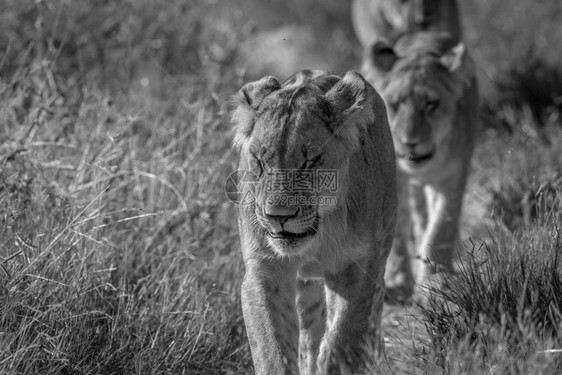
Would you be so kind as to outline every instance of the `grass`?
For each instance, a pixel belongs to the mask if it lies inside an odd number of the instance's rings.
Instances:
[[[553,225],[536,228],[522,232],[515,236],[505,236],[470,252],[463,262],[459,273],[447,280],[448,288],[434,291],[427,305],[422,308],[429,334],[433,341],[433,347],[438,363],[446,373],[527,373],[531,372],[552,373],[559,371],[560,357],[554,353],[561,348],[559,331],[562,323],[561,304],[562,283],[558,253],[561,245],[558,228]]]
[[[93,26],[80,24],[81,17],[91,10],[96,18],[109,12],[117,15],[107,22],[135,21],[135,14],[129,15],[113,1],[81,12],[60,2],[53,12],[68,12],[69,23],[61,22],[61,29],[73,31],[64,48],[44,41],[32,41],[26,53],[7,57],[2,82],[2,147],[0,187],[1,247],[0,372],[14,374],[102,373],[107,374],[146,373],[217,373],[249,366],[249,356],[238,303],[241,265],[237,252],[237,233],[231,219],[235,210],[223,199],[222,184],[233,160],[226,135],[227,129],[218,113],[222,102],[220,91],[229,78],[205,80],[195,68],[184,75],[172,75],[170,66],[183,60],[182,54],[173,61],[145,49],[153,41],[141,39],[130,52],[123,50],[118,31],[110,36],[99,35]],[[135,84],[145,77],[142,65],[134,61],[148,51],[152,62],[169,73],[161,83]],[[106,52],[99,62],[89,55],[83,65],[71,50],[75,39],[86,40],[85,53],[110,45],[118,59]],[[38,19],[51,9],[39,9],[47,5],[12,4],[14,12],[35,11]],[[191,47],[180,45],[187,35],[169,42],[187,54],[197,54]],[[136,11],[146,24],[153,6],[147,3]],[[166,37],[166,20],[162,20],[152,38]],[[28,34],[25,30],[14,39],[20,44]],[[188,13],[196,20],[197,13],[186,12],[175,17],[176,22]],[[191,28],[177,28],[191,34]],[[112,70],[116,75],[106,80]]]
[[[223,184],[238,158],[230,148],[230,128],[224,108],[225,100],[245,82],[234,62],[238,44],[256,30],[292,24],[310,25],[319,31],[319,42],[339,46],[348,43],[345,55],[350,67],[358,66],[360,51],[351,31],[348,6],[336,1],[287,2],[246,0],[226,5],[208,0],[72,2],[1,1],[0,19],[0,349],[0,374],[225,374],[252,373],[251,360],[240,308],[240,286],[243,268],[239,250],[234,206],[224,197]],[[560,53],[547,35],[558,27],[559,3],[544,0],[534,12],[521,0],[521,7],[500,8],[502,1],[481,1],[465,5],[467,40],[487,81],[483,93],[488,100],[482,111],[489,127],[481,141],[472,179],[483,181],[493,197],[488,210],[496,222],[483,249],[467,260],[465,270],[420,314],[428,329],[430,342],[411,336],[404,344],[413,350],[389,349],[390,367],[413,373],[550,373],[558,367],[558,355],[543,351],[562,348],[557,337],[560,315],[560,292],[557,251],[560,216],[560,84],[554,64]],[[536,30],[532,37],[512,38],[516,23],[494,21],[523,15]],[[525,66],[519,55],[533,46],[534,59]],[[493,38],[477,34],[484,28]],[[462,277],[475,277],[469,284]]]

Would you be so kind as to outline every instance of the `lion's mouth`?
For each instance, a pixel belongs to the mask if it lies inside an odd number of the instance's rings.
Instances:
[[[301,233],[297,233],[289,232],[284,230],[279,232],[273,232],[269,231],[269,234],[271,238],[282,240],[289,240],[300,239],[314,235],[317,232],[316,229],[310,229],[306,231]]]
[[[404,153],[400,155],[399,155],[402,159],[406,159],[408,161],[413,164],[420,164],[429,160],[432,159],[435,153],[436,152],[432,151],[424,154]]]

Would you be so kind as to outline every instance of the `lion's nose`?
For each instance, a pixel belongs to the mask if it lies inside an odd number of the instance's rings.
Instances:
[[[416,138],[402,138],[400,140],[403,145],[408,147],[412,149],[414,149],[417,145],[421,143],[421,140]]]
[[[426,27],[430,25],[429,24],[428,16],[422,15],[417,15],[414,20],[415,24],[422,27]]]
[[[415,10],[414,17],[414,21],[417,25],[424,26],[428,26],[431,22],[431,18],[434,12],[427,6],[422,6],[422,7]]]
[[[293,217],[297,215],[298,211],[298,206],[293,206],[271,205],[267,204],[265,208],[265,214],[268,220],[275,221],[282,225],[288,220]]]

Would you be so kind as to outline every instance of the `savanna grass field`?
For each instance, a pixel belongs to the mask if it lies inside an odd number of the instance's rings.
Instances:
[[[351,28],[349,0],[212,0],[62,1],[0,0],[0,374],[252,374],[253,369],[240,306],[240,286],[244,271],[239,246],[235,205],[228,201],[223,189],[228,176],[237,167],[237,156],[231,145],[228,99],[246,82],[270,71],[281,79],[289,68],[326,68],[338,71],[360,68],[361,50]],[[366,374],[554,374],[562,372],[562,271],[561,267],[562,167],[562,3],[558,0],[459,0],[465,41],[477,64],[481,91],[480,117],[481,129],[465,201],[458,274],[447,277],[444,288],[429,290],[424,305],[386,306],[383,322],[387,360],[367,360]],[[283,43],[267,44],[281,29],[293,36]]]

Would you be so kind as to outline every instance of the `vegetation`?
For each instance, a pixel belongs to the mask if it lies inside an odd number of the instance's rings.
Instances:
[[[562,271],[560,253],[562,249],[560,226],[562,215],[562,183],[558,170],[562,161],[556,146],[544,145],[542,141],[516,136],[510,139],[508,146],[508,155],[495,170],[503,174],[491,196],[490,212],[497,217],[489,228],[490,238],[484,242],[472,242],[466,254],[459,263],[459,273],[446,277],[443,289],[431,288],[428,301],[421,309],[435,355],[435,361],[445,373],[495,373],[499,374],[556,373],[560,371],[560,360],[562,317]],[[553,144],[559,144],[562,128],[548,128]],[[539,147],[543,148],[541,152],[535,152]]]
[[[359,66],[360,52],[350,27],[348,3],[335,0],[218,2],[213,0],[65,1],[0,0],[0,201],[0,374],[251,374],[251,360],[241,315],[239,290],[243,272],[236,227],[236,209],[226,198],[222,189],[229,173],[236,168],[225,102],[246,80],[236,55],[239,44],[257,30],[291,24],[308,25],[317,30],[318,44],[344,50],[349,69]],[[446,280],[448,288],[434,292],[421,310],[411,307],[419,326],[427,326],[427,334],[410,335],[407,328],[385,326],[389,338],[402,333],[400,344],[387,345],[389,362],[372,364],[383,371],[406,373],[557,373],[559,362],[562,285],[559,262],[562,173],[560,111],[562,80],[557,65],[562,51],[556,47],[562,5],[556,0],[476,1],[463,5],[467,41],[480,68],[483,93],[482,118],[486,127],[479,145],[471,186],[482,186],[485,216],[491,218],[486,237],[476,237],[476,228],[464,228],[474,239],[457,275]]]

